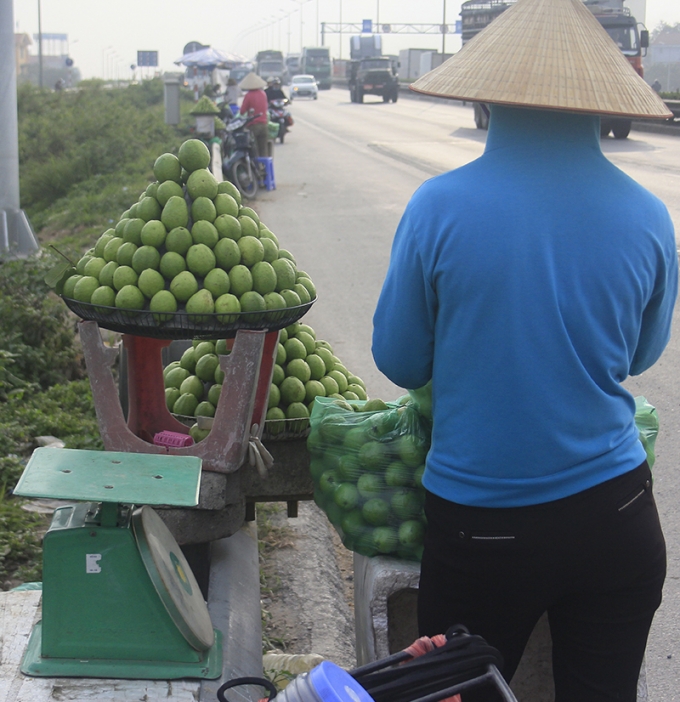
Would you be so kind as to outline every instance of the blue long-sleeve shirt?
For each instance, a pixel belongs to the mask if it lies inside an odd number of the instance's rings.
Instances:
[[[399,387],[416,388],[433,379],[433,437],[424,478],[425,488],[446,499],[467,505],[506,507],[543,503],[573,494],[633,469],[646,459],[634,422],[634,399],[620,384],[630,374],[639,374],[657,361],[669,339],[672,313],[677,291],[677,253],[672,223],[664,204],[604,158],[599,143],[598,117],[494,106],[485,153],[474,162],[426,182],[414,195],[405,212],[394,239],[390,264],[374,317],[373,354],[378,368]]]

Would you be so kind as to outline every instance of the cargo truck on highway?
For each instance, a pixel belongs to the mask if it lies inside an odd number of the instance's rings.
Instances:
[[[638,74],[643,77],[642,56],[649,44],[649,34],[646,29],[638,30],[638,23],[624,4],[624,0],[584,0],[584,3],[619,47]],[[469,0],[461,6],[462,41],[463,45],[517,0]],[[630,133],[632,120],[623,118],[611,118],[605,116],[601,118],[601,136],[607,136],[611,131],[616,139],[625,139]],[[488,128],[488,112],[484,106],[479,103],[474,103],[474,117],[477,128],[482,129]]]
[[[283,54],[281,51],[273,50],[264,50],[258,52],[256,56],[256,73],[265,80],[271,77],[280,79],[284,83],[288,83],[288,77]]]
[[[303,47],[300,59],[300,73],[314,76],[319,89],[325,90],[331,88],[332,81],[331,72],[331,62],[330,51],[328,47]]]

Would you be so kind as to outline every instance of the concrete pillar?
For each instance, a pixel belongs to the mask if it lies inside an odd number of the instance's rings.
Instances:
[[[164,83],[164,96],[165,118],[165,123],[169,125],[176,125],[180,123],[180,86],[181,78],[175,75],[168,75],[163,77]]]

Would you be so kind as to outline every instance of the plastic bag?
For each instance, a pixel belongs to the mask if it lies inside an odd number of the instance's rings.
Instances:
[[[315,488],[315,501],[323,509],[347,548],[366,556],[387,555],[420,561],[425,528],[424,506],[425,492],[421,481],[430,444],[431,425],[412,404],[387,403],[382,410],[362,411],[365,402],[348,402],[322,397],[316,399],[310,420],[311,430],[307,443],[311,456],[310,469]]]
[[[408,391],[408,395],[416,408],[425,418],[431,421],[432,419],[432,382],[431,380],[424,386],[417,389]]]
[[[639,431],[639,439],[645,449],[649,466],[653,467],[655,460],[655,443],[659,428],[659,423],[657,411],[642,395],[635,398],[636,409],[635,416],[635,423]]]

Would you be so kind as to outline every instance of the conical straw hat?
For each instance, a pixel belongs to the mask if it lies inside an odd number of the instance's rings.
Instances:
[[[262,89],[266,87],[267,83],[259,76],[253,72],[249,72],[243,79],[239,85],[240,88],[244,90],[249,90]]]
[[[581,0],[518,0],[485,28],[450,59],[437,68],[421,77],[410,86],[412,90],[429,95],[491,103],[642,118],[668,118],[673,115],[658,96],[635,71],[621,51]]]

